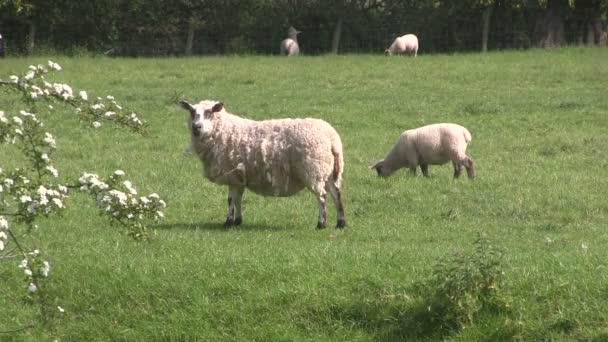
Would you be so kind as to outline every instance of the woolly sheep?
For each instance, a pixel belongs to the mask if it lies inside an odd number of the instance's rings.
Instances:
[[[474,161],[465,154],[467,145],[472,139],[470,132],[464,127],[450,123],[439,123],[404,131],[400,136],[397,142],[384,159],[376,163],[371,168],[376,170],[379,176],[387,177],[399,169],[407,166],[414,175],[419,164],[424,176],[428,178],[428,165],[442,165],[452,160],[454,168],[454,178],[459,177],[462,172],[462,167],[465,166],[469,178],[475,177]]]
[[[418,38],[413,34],[407,34],[400,37],[397,37],[390,46],[390,47],[385,50],[385,55],[390,55],[413,54],[416,58],[418,49]]]
[[[294,27],[290,27],[288,31],[288,38],[284,39],[280,45],[280,50],[282,55],[293,56],[298,56],[300,51],[297,36],[301,32],[296,30]]]
[[[335,129],[323,120],[310,118],[302,119],[284,119],[257,121],[247,119],[228,113],[221,102],[205,100],[193,105],[185,101],[180,101],[181,106],[190,113],[189,120],[192,148],[203,163],[203,175],[212,182],[229,186],[228,210],[225,226],[240,225],[242,221],[241,206],[243,193],[246,188],[260,195],[284,197],[293,195],[305,188],[316,194],[319,210],[317,228],[325,228],[327,219],[327,192],[331,195],[337,210],[337,227],[342,228],[346,226],[341,185],[344,163],[341,139]]]

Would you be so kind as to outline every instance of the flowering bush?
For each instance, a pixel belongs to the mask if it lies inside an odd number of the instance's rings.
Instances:
[[[66,201],[71,191],[80,191],[91,195],[102,213],[108,216],[111,222],[124,226],[128,234],[138,239],[148,239],[146,221],[162,219],[165,202],[155,193],[145,196],[140,196],[130,180],[125,179],[125,172],[117,169],[107,180],[93,173],[85,172],[71,179],[63,177],[53,162],[53,154],[58,144],[53,134],[45,130],[44,125],[38,116],[41,112],[53,109],[53,104],[59,103],[73,107],[80,120],[86,122],[93,128],[100,128],[103,122],[110,122],[140,133],[144,132],[145,124],[136,113],[127,111],[111,96],[91,98],[83,89],[76,94],[71,86],[61,83],[50,83],[46,78],[49,73],[63,70],[57,63],[49,61],[47,66],[33,65],[21,76],[13,75],[7,80],[0,79],[0,90],[20,95],[25,108],[12,115],[0,110],[0,144],[14,144],[23,156],[18,167],[6,171],[0,161],[0,261],[22,260],[18,265],[25,275],[24,289],[30,299],[40,298],[44,279],[49,276],[51,265],[37,248],[28,248],[20,243],[22,235],[36,228],[36,220],[42,216],[49,216],[66,210]],[[21,224],[28,229],[14,229]]]

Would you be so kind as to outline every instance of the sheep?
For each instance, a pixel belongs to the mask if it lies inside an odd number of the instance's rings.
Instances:
[[[400,37],[397,37],[390,46],[390,47],[385,50],[385,55],[396,55],[407,54],[411,55],[413,53],[414,57],[418,56],[417,55],[418,47],[418,38],[413,34],[407,34]]]
[[[452,160],[454,168],[454,178],[458,178],[462,172],[462,166],[466,167],[468,178],[475,178],[474,160],[465,154],[467,145],[471,141],[472,137],[470,133],[466,128],[456,124],[448,123],[439,123],[404,131],[400,136],[397,142],[383,160],[370,167],[377,171],[378,176],[387,177],[402,167],[408,167],[411,174],[415,175],[417,166],[419,165],[425,178],[429,176],[428,165],[442,165]]]
[[[300,50],[297,38],[297,35],[302,32],[298,31],[293,27],[288,28],[288,37],[281,42],[280,46],[280,50],[282,55],[291,56],[295,56],[299,55]]]
[[[325,121],[318,119],[280,119],[260,121],[249,120],[227,112],[221,102],[204,100],[194,106],[186,101],[180,101],[181,106],[189,112],[189,124],[192,148],[199,157],[203,165],[203,175],[212,182],[228,186],[228,212],[224,226],[228,227],[242,224],[241,206],[243,193],[246,188],[258,194],[265,196],[287,197],[293,195],[306,188],[316,195],[319,211],[317,228],[321,229],[326,227],[327,215],[327,192],[331,195],[337,210],[337,228],[344,228],[346,224],[341,186],[344,163],[341,138],[335,129]]]

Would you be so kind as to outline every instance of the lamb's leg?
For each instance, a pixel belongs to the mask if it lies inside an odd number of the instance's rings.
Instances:
[[[471,158],[467,156],[466,160],[463,163],[466,169],[468,177],[472,179],[473,178],[475,177],[475,171],[474,162]]]
[[[459,161],[453,161],[454,171],[454,178],[457,178],[461,175],[462,171],[463,164]]]
[[[330,193],[336,207],[337,215],[337,223],[336,228],[345,228],[346,224],[344,208],[343,200],[341,190],[336,184],[335,182],[331,180],[327,182],[327,189]]]
[[[243,187],[231,186],[229,187],[228,204],[228,210],[226,220],[224,224],[225,227],[230,227],[234,225],[239,225],[242,221],[240,209],[241,199],[242,199]]]
[[[429,177],[428,168],[428,164],[420,164],[420,167],[424,177]]]
[[[317,229],[322,229],[326,228],[327,216],[327,196],[326,192],[322,191],[324,192],[317,194],[318,205],[319,207],[319,213],[318,220]]]

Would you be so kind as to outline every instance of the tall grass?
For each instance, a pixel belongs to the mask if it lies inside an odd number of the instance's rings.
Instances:
[[[30,238],[51,254],[53,279],[45,290],[66,313],[57,313],[51,324],[0,336],[1,340],[166,340],[249,341],[291,340],[342,341],[453,339],[471,340],[502,339],[602,340],[608,337],[608,293],[607,289],[608,227],[608,107],[606,49],[565,49],[481,54],[419,56],[415,59],[352,55],[286,59],[275,57],[223,57],[150,59],[66,58],[53,56],[64,68],[61,79],[95,94],[112,94],[148,119],[151,130],[146,138],[110,129],[81,129],[72,114],[58,110],[44,121],[58,135],[56,160],[65,172],[125,170],[144,192],[155,189],[167,200],[166,220],[157,226],[151,243],[137,243],[121,235],[75,194],[72,208],[63,218],[45,220]],[[310,192],[279,200],[245,192],[243,225],[234,229],[223,229],[227,190],[202,179],[199,161],[187,152],[186,113],[174,102],[180,98],[222,100],[229,111],[254,119],[309,116],[326,119],[341,133],[346,161],[344,188],[349,229],[316,230],[316,202]],[[420,284],[442,284],[438,271],[456,252],[471,253],[480,233],[501,249],[501,288],[510,309],[491,314],[483,310],[463,328],[444,329],[432,325],[420,307],[432,291],[422,291]],[[431,166],[429,179],[400,172],[390,179],[379,179],[367,167],[382,157],[405,129],[438,122],[456,122],[470,129],[474,138],[468,150],[477,163],[478,178],[453,180],[451,166]],[[0,331],[31,321],[32,309],[4,293],[17,293],[12,277],[21,276],[3,266],[0,273],[4,296],[0,296]],[[9,58],[0,61],[1,78],[46,59]],[[16,100],[2,93],[0,110],[17,111]],[[0,147],[0,164],[11,166],[11,146]],[[438,281],[425,283],[433,275]]]

